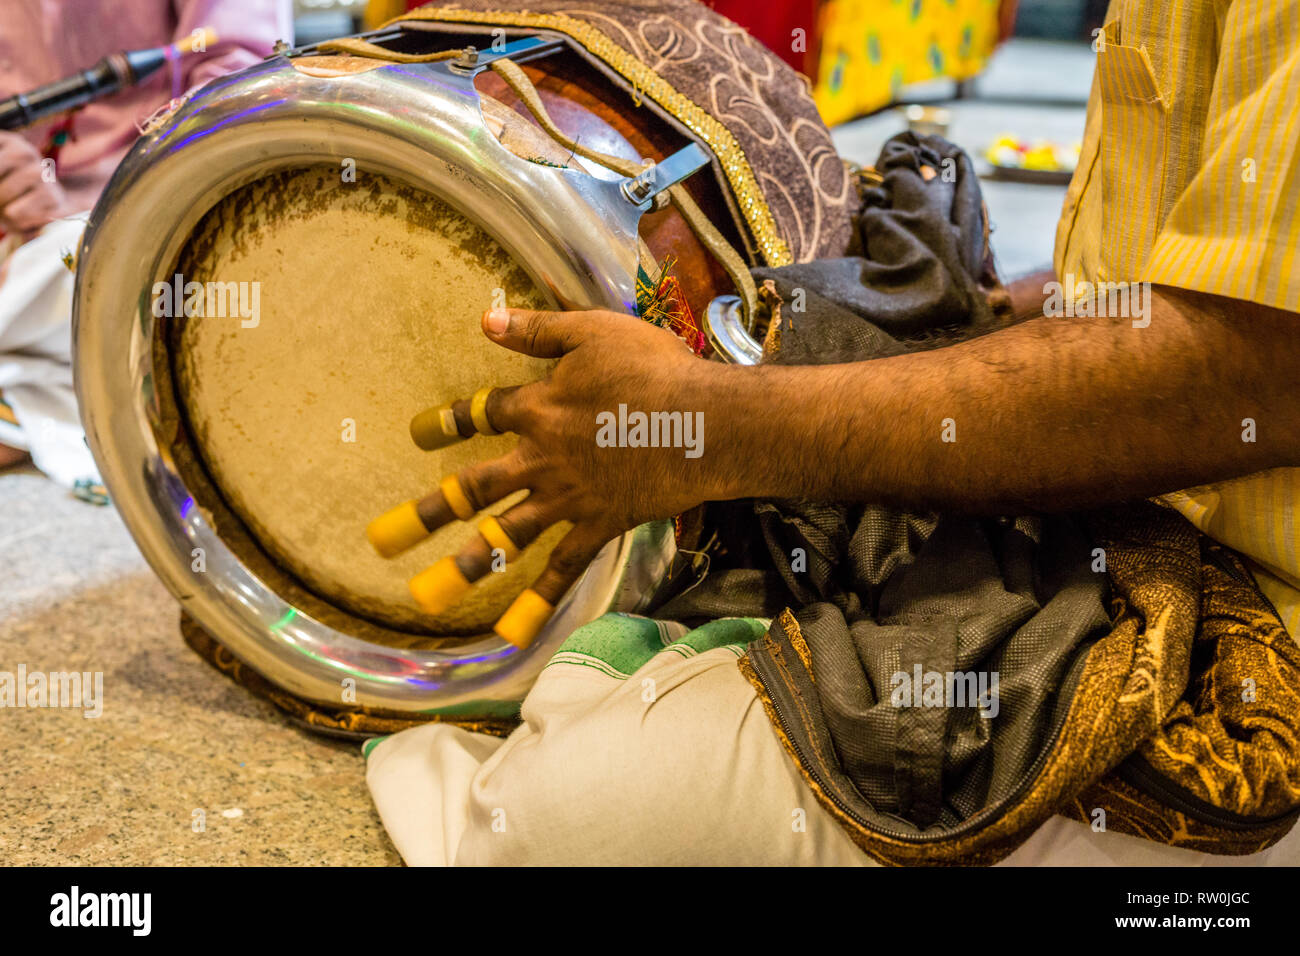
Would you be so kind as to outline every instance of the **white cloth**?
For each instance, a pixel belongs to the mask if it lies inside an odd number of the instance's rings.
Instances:
[[[444,724],[426,725],[383,739],[369,751],[367,780],[382,819],[399,852],[409,865],[475,864],[646,865],[697,864],[748,865],[769,863],[859,865],[870,862],[815,800],[777,740],[754,691],[736,668],[737,653],[723,646],[688,658],[670,651],[660,653],[627,680],[611,680],[602,669],[577,663],[549,664],[523,704],[523,724],[504,741]],[[647,678],[654,681],[654,702],[644,701]]]
[[[83,214],[49,223],[35,238],[13,249],[3,261],[0,285],[0,391],[19,421],[18,428],[0,421],[0,442],[29,450],[35,466],[56,481],[70,487],[80,480],[100,481],[98,471],[86,445],[75,398],[71,361],[71,317],[74,277],[63,263],[63,252],[77,250],[87,215]]]
[[[871,861],[819,804],[782,747],[752,687],[735,665],[741,648],[733,644],[694,653],[667,635],[662,650],[631,674],[620,674],[605,660],[561,648],[522,705],[523,724],[504,740],[434,723],[368,743],[367,780],[382,821],[407,864],[871,865]],[[1058,817],[1048,822],[1003,863],[1009,865],[1247,865],[1300,863],[1300,827],[1268,852],[1240,858],[1214,856],[1165,846]]]

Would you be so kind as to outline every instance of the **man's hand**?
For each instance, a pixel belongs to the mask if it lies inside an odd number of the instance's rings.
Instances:
[[[752,497],[800,497],[830,501],[876,501],[907,508],[1001,514],[1070,510],[1144,497],[1300,462],[1300,392],[1294,388],[1294,369],[1300,365],[1300,316],[1251,304],[1158,287],[1146,326],[1115,318],[1036,319],[947,348],[842,365],[740,367],[699,360],[673,334],[617,313],[492,312],[483,317],[484,334],[508,349],[560,360],[544,381],[493,392],[485,410],[492,428],[521,436],[514,452],[461,471],[458,481],[474,512],[524,488],[530,495],[499,518],[506,535],[521,549],[558,521],[573,523],[533,590],[555,604],[605,542],[644,521],[672,516],[704,501]],[[617,414],[620,404],[632,412],[702,413],[704,440],[699,457],[687,457],[681,447],[605,447],[597,441],[600,414]],[[454,559],[461,590],[490,571],[493,547],[481,537]],[[421,503],[420,518],[430,531],[457,518],[440,491]],[[1248,419],[1259,427],[1245,441],[1242,423]],[[432,587],[453,601],[456,588]]]
[[[17,133],[0,130],[0,229],[29,238],[50,222],[71,212],[66,195],[57,181],[47,181],[41,155],[27,140]]]
[[[552,553],[548,566],[533,589],[554,605],[607,541],[646,521],[671,516],[727,491],[707,453],[688,459],[682,447],[604,447],[596,441],[602,412],[616,417],[621,404],[629,411],[703,413],[704,422],[711,425],[707,395],[720,366],[697,358],[676,335],[630,316],[604,311],[559,313],[498,310],[484,314],[483,330],[494,342],[521,353],[560,360],[544,381],[493,390],[485,410],[493,429],[518,433],[519,443],[509,455],[474,465],[458,474],[461,487],[476,512],[524,488],[530,495],[498,517],[499,523],[516,547],[524,549],[546,529],[564,520],[573,526]],[[468,581],[475,581],[491,570],[492,547],[480,536],[454,560]],[[457,519],[444,499],[436,505],[429,529]]]

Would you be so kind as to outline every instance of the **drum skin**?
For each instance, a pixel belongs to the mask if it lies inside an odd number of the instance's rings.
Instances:
[[[422,613],[412,602],[405,582],[442,555],[457,552],[477,534],[474,523],[454,522],[395,560],[381,559],[366,542],[365,524],[395,503],[428,494],[441,476],[509,450],[518,439],[510,435],[474,438],[437,452],[422,452],[411,440],[403,423],[431,404],[467,396],[484,384],[504,385],[537,380],[554,364],[497,347],[480,333],[480,314],[495,301],[522,308],[547,308],[548,299],[493,238],[437,198],[377,174],[360,172],[355,183],[342,180],[338,167],[320,167],[274,173],[227,196],[201,220],[180,258],[178,269],[186,281],[258,284],[257,324],[236,315],[177,318],[170,336],[175,385],[198,455],[223,498],[264,550],[321,598],[379,624],[420,633],[471,635],[488,631],[513,598],[537,576],[565,528],[556,527],[477,586],[464,601],[437,618]],[[496,515],[523,496],[521,492],[487,510]]]
[[[405,582],[443,555],[456,553],[477,534],[474,524],[454,522],[395,560],[379,559],[364,539],[365,524],[395,503],[428,494],[440,477],[513,448],[514,436],[482,437],[431,453],[418,450],[399,425],[430,405],[468,396],[484,385],[508,385],[537,380],[553,365],[495,347],[479,332],[479,315],[494,302],[522,308],[548,308],[548,299],[496,241],[433,195],[363,170],[355,182],[344,181],[336,167],[276,172],[227,196],[198,222],[177,266],[186,281],[258,283],[260,316],[254,329],[234,317],[176,318],[168,337],[173,379],[194,452],[220,496],[261,551],[323,601],[377,624],[418,635],[449,637],[483,634],[542,569],[567,525],[555,526],[444,614],[432,618],[413,605]],[[630,121],[609,114],[609,106],[568,80],[532,71],[555,122],[593,149],[628,158],[656,154],[656,145]],[[680,215],[671,207],[643,220],[642,263],[654,273],[659,254],[672,259],[687,296],[712,294],[714,264]],[[563,165],[575,159],[541,129],[497,76],[478,80],[485,123],[507,149],[528,160]],[[358,73],[360,57],[308,57],[293,64],[302,71]],[[523,498],[522,491],[485,511],[496,515]]]

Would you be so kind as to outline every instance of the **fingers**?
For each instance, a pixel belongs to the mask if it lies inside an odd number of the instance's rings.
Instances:
[[[478,434],[490,435],[516,430],[522,411],[527,408],[527,386],[480,389],[474,396],[427,409],[414,417],[409,425],[412,438],[423,450],[433,450],[449,446]],[[593,319],[590,313],[494,309],[483,313],[482,324],[485,334],[500,345],[536,357],[557,358],[577,347],[591,331]],[[604,314],[601,322],[618,321],[620,317],[613,314]]]
[[[483,516],[478,520],[479,534],[454,557],[457,565],[471,582],[478,580],[490,571],[501,568],[500,562],[511,560],[528,547],[538,536],[559,519],[553,506],[547,506],[530,497],[504,512],[499,517]]]
[[[522,409],[526,406],[527,397],[519,394],[529,386],[513,386],[500,388],[482,388],[471,397],[427,409],[416,415],[410,422],[410,433],[413,440],[421,449],[428,451],[450,446],[478,434],[494,435],[517,430]]]
[[[599,533],[586,526],[579,526],[570,530],[552,552],[547,567],[531,588],[521,593],[494,626],[494,632],[504,640],[521,648],[528,647],[551,618],[555,607],[607,542]]]
[[[557,519],[553,511],[530,497],[497,517],[485,516],[479,521],[479,534],[456,555],[445,557],[411,579],[408,586],[417,604],[427,613],[435,616],[444,612],[462,599],[474,583],[493,570],[501,570]]]
[[[3,207],[3,221],[9,224],[13,231],[23,234],[34,233],[59,216],[60,208],[57,202],[43,190],[33,189]]]
[[[0,173],[0,224],[8,230],[22,234],[33,233],[64,213],[65,198],[61,189],[55,182],[47,182],[39,162],[40,158],[37,153],[34,161],[25,162]]]
[[[408,581],[412,597],[425,612],[436,617],[463,599],[477,581],[516,557],[561,518],[562,502],[548,503],[531,495],[497,517],[481,516],[476,537],[456,555],[443,558]],[[438,489],[420,500],[407,501],[371,522],[367,532],[373,546],[383,557],[394,557],[453,520],[471,520],[489,505],[522,489],[531,488],[532,474],[516,451],[504,457],[476,465],[443,479]],[[539,383],[511,388],[481,389],[472,396],[423,411],[410,422],[411,438],[424,450],[443,448],[479,434],[493,435],[526,427],[532,389],[545,388]],[[523,591],[494,627],[501,638],[525,648],[548,622],[555,606],[605,542],[597,533],[569,531],[550,557],[547,568],[530,589]],[[493,310],[483,315],[483,331],[494,341],[517,352],[555,359],[578,347],[592,329],[592,314]],[[616,321],[617,315],[601,316]]]
[[[484,313],[482,324],[484,333],[496,343],[515,351],[542,358],[557,358],[576,348],[591,330],[591,319],[587,314],[579,312],[552,312],[506,309],[493,309]]]
[[[511,494],[527,487],[530,476],[521,460],[514,451],[505,456],[471,465],[457,474],[445,477],[437,489],[422,499],[406,501],[375,519],[367,526],[367,536],[375,550],[384,558],[393,558],[422,541],[435,531],[454,520],[470,520],[478,512]]]
[[[22,196],[36,189],[41,184],[41,170],[39,165],[31,164],[18,167],[0,176],[0,209],[3,209]]]
[[[371,521],[367,528],[367,537],[381,557],[392,558],[423,540],[430,534],[455,519],[468,520],[481,510],[512,493],[525,488],[528,476],[522,460],[515,451],[503,457],[479,463],[442,480],[437,490],[421,499],[404,502]],[[413,441],[426,451],[441,448],[479,434],[495,435],[515,428],[527,400],[524,394],[529,385],[503,388],[482,388],[469,399],[463,399],[418,413],[409,424]]]
[[[559,602],[611,537],[589,525],[579,525],[570,530],[552,551],[546,568],[533,584],[533,590],[553,605]]]
[[[438,616],[462,600],[479,580],[513,560],[559,519],[559,504],[541,502],[531,496],[498,516],[483,515],[478,522],[478,535],[456,555],[442,558],[407,582],[414,601],[429,615]],[[530,588],[521,593],[493,627],[496,635],[521,648],[529,646],[550,619],[555,607],[607,541],[607,537],[586,526],[571,529],[551,553],[546,568]],[[406,521],[414,529],[409,536],[413,544],[434,529],[429,525],[441,519],[469,518],[479,509],[464,491],[461,477],[451,475],[435,493],[420,502],[409,502],[375,522],[386,519],[399,526]],[[512,483],[509,478],[499,479],[491,470],[473,480],[475,488],[499,488],[490,482]]]
[[[40,152],[20,134],[9,131],[0,131],[0,178],[5,178],[12,170],[30,167],[38,167],[42,157]]]

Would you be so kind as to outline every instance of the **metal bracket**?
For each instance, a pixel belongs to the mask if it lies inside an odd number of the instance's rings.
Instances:
[[[465,55],[448,62],[448,69],[466,76],[473,76],[490,66],[493,61],[509,58],[519,64],[556,52],[565,46],[564,41],[557,38],[546,38],[538,36],[532,36],[515,40],[496,50],[481,51],[471,45],[466,47]]]
[[[691,143],[657,163],[650,166],[636,176],[625,179],[620,184],[620,189],[625,199],[643,212],[648,212],[653,205],[656,196],[688,177],[709,163],[709,157],[697,143]]]
[[[755,340],[746,327],[746,318],[740,298],[734,295],[723,295],[711,300],[703,315],[703,329],[713,349],[733,364],[758,365],[762,358],[762,345]]]
[[[448,62],[449,68],[463,75],[473,76],[497,59],[508,58],[520,63],[551,54],[565,47],[565,40],[558,38],[546,38],[539,36],[530,36],[513,41],[498,49],[478,50],[472,46],[466,47],[467,55]],[[399,26],[357,34],[344,38],[361,40],[381,46],[384,41],[397,39],[408,34]],[[284,56],[292,58],[316,54],[319,48],[319,43],[290,48],[283,40],[278,40],[271,56]]]

